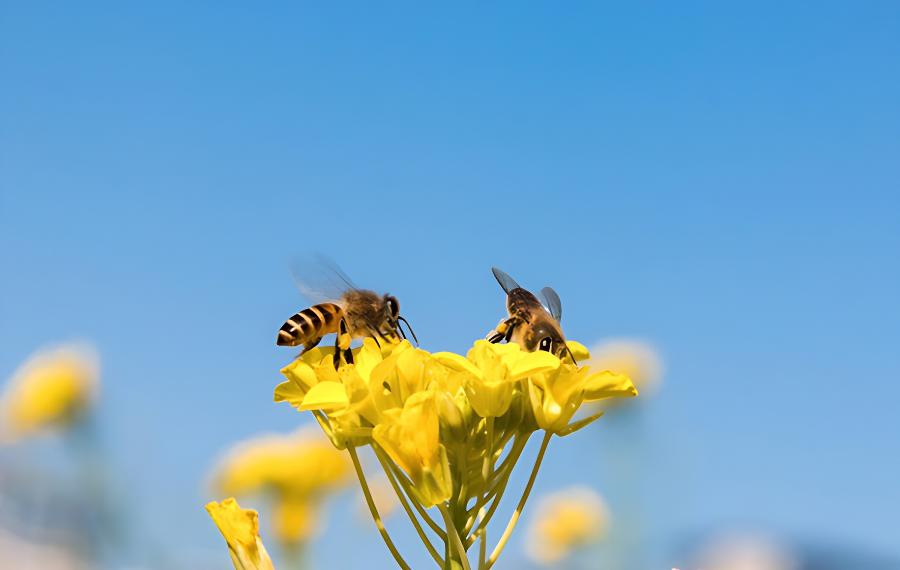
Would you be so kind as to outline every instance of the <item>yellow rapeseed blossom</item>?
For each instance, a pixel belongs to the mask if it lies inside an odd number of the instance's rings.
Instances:
[[[586,487],[573,487],[542,497],[535,507],[533,521],[528,530],[527,552],[532,559],[541,564],[548,565],[555,565],[577,548],[601,539],[606,533],[609,523],[609,514],[605,502],[595,491]]]
[[[445,447],[440,444],[438,415],[434,391],[416,393],[406,401],[402,410],[398,410],[386,415],[385,420],[374,428],[373,434],[375,441],[406,473],[412,480],[416,497],[423,506],[430,507],[449,499],[452,491],[448,460]]]
[[[349,482],[350,463],[347,457],[339,452],[326,440],[309,428],[303,428],[294,433],[286,435],[274,434],[257,437],[235,445],[214,470],[213,484],[217,494],[247,496],[263,493],[272,501],[272,524],[275,535],[284,545],[302,542],[312,537],[320,527],[319,507],[323,499]]]
[[[601,414],[578,418],[583,402],[636,395],[637,391],[626,374],[574,364],[568,357],[563,361],[548,352],[526,352],[516,344],[495,344],[477,340],[465,356],[446,352],[431,353],[411,346],[408,341],[380,343],[366,338],[362,346],[353,350],[353,364],[343,364],[335,371],[332,347],[312,349],[281,370],[286,380],[275,389],[275,401],[286,401],[299,410],[311,412],[336,448],[348,451],[377,527],[400,568],[409,568],[388,534],[359,461],[357,447],[370,446],[421,540],[437,566],[470,569],[468,550],[480,540],[478,564],[482,570],[490,568],[503,550],[527,500],[552,435],[566,436],[596,420]],[[542,441],[518,505],[491,553],[486,550],[486,530],[507,488],[511,474],[532,434],[543,430]],[[582,362],[591,356],[581,343],[568,342],[574,360]],[[423,527],[429,526],[445,545],[434,546]]]
[[[65,428],[83,416],[90,408],[96,398],[98,390],[98,367],[96,354],[88,347],[70,345],[41,351],[28,359],[15,373],[8,383],[2,398],[2,417],[7,438],[18,439],[35,433]]]
[[[258,515],[256,511],[241,508],[234,498],[228,498],[221,502],[211,502],[206,505],[206,509],[227,542],[229,551],[235,570],[274,570],[273,564],[259,536]]]

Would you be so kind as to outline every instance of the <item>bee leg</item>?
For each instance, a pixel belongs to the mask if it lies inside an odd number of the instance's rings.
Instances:
[[[318,345],[322,339],[321,336],[308,340],[303,346],[303,350],[301,354],[306,351],[310,350]]]
[[[489,335],[487,340],[492,343],[497,343],[503,340],[510,341],[514,329],[518,323],[517,319],[513,318],[509,318],[501,321],[497,326]]]
[[[335,339],[334,365],[337,370],[339,367],[342,354],[347,364],[353,364],[353,358],[350,346],[352,338],[350,334],[345,320],[341,319],[339,323],[339,329]]]

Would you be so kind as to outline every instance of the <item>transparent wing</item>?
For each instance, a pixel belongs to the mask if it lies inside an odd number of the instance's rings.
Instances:
[[[555,291],[555,290],[549,287],[544,287],[541,291],[541,295],[547,308],[552,316],[559,322],[561,322],[562,310],[560,297]]]
[[[312,303],[319,303],[339,300],[345,291],[357,288],[349,278],[333,260],[321,255],[310,258],[297,258],[291,264],[291,271],[295,282],[302,295]]]
[[[492,267],[492,271],[497,281],[508,295],[513,289],[521,288],[517,282],[513,278],[503,271],[496,267]]]

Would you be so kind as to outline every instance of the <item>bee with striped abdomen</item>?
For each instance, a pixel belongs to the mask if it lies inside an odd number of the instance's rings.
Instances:
[[[546,304],[542,304],[534,294],[518,285],[514,279],[500,269],[493,267],[492,272],[500,285],[506,293],[508,317],[502,320],[486,337],[489,342],[494,343],[504,340],[518,344],[523,349],[530,352],[541,350],[552,353],[561,359],[568,355],[575,359],[567,345],[560,325],[561,317],[561,301],[558,295],[552,288],[546,287],[540,290]]]
[[[380,295],[373,291],[356,288],[337,267],[332,267],[331,272],[336,274],[344,284],[343,290],[329,301],[317,303],[296,313],[283,324],[277,334],[276,344],[280,346],[303,346],[303,352],[317,346],[324,336],[332,333],[336,334],[334,362],[337,369],[342,355],[346,363],[354,362],[349,345],[354,338],[372,337],[380,344],[379,339],[395,342],[407,338],[399,323],[405,323],[413,339],[417,342],[414,332],[406,319],[400,315],[399,303],[396,297],[388,294]],[[323,296],[304,287],[305,295],[312,298],[323,298]]]

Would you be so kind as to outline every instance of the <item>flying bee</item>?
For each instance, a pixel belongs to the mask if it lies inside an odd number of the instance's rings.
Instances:
[[[487,336],[488,342],[495,343],[504,340],[518,344],[522,349],[531,352],[540,350],[552,353],[561,359],[568,355],[575,360],[566,343],[560,324],[562,311],[560,298],[552,288],[544,287],[540,292],[546,304],[541,303],[535,295],[523,288],[511,277],[494,266],[491,271],[507,295],[507,304],[508,318],[504,319]]]
[[[337,369],[342,355],[347,364],[354,362],[349,345],[353,339],[371,337],[380,346],[379,338],[392,342],[408,338],[399,323],[405,323],[416,344],[418,340],[407,320],[400,315],[399,302],[395,296],[357,288],[337,266],[331,265],[328,272],[337,276],[342,283],[332,296],[301,286],[304,294],[312,300],[322,301],[296,313],[283,324],[277,334],[276,344],[280,346],[304,346],[301,354],[318,345],[324,336],[331,333],[335,334],[334,364]]]

